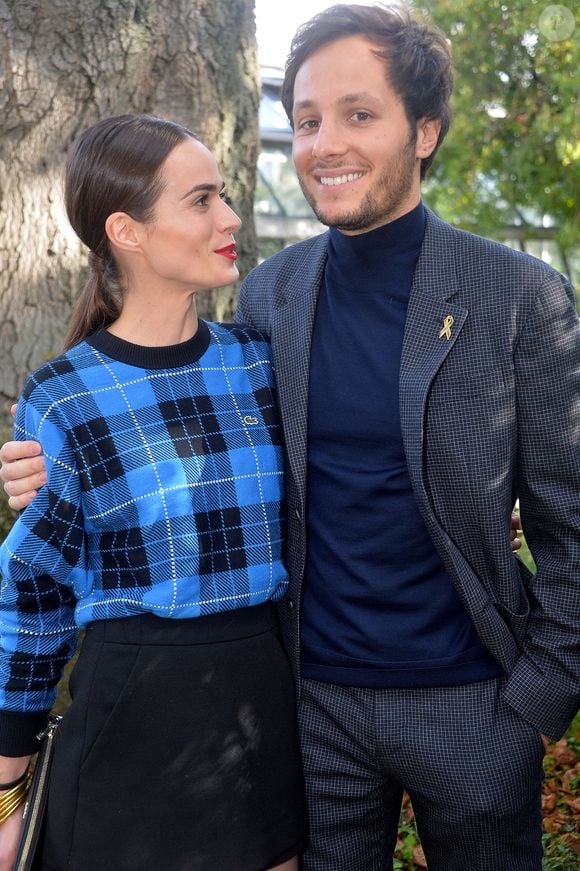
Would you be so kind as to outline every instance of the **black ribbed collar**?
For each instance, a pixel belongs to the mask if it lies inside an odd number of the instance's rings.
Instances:
[[[97,350],[116,360],[145,369],[161,369],[178,367],[197,361],[207,350],[210,340],[210,332],[208,326],[203,320],[199,320],[198,329],[195,335],[190,339],[184,342],[167,346],[152,347],[139,345],[121,339],[102,328],[87,338],[87,343]]]

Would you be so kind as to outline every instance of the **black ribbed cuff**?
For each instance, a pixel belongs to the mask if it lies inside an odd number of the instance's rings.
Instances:
[[[39,735],[45,730],[47,724],[49,711],[37,712],[24,714],[5,711],[0,711],[0,755],[15,757],[30,755],[38,752],[40,745]]]

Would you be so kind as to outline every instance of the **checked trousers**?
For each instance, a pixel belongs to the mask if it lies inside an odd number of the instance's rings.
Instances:
[[[502,700],[502,677],[456,687],[397,689],[348,688],[305,679],[298,713],[309,811],[310,845],[303,859],[303,871],[391,871],[403,790],[409,792],[429,871],[540,871],[542,862],[541,831],[541,791],[543,744],[538,732]]]

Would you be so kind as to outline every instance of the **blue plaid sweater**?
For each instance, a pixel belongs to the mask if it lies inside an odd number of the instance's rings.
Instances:
[[[93,621],[149,612],[165,618],[189,618],[280,599],[286,590],[287,576],[282,560],[283,463],[269,346],[263,335],[249,328],[201,323],[193,340],[167,348],[142,348],[100,331],[35,372],[26,382],[15,425],[16,439],[37,439],[42,442],[49,479],[32,504],[21,514],[0,550],[0,754],[21,755],[36,749],[34,738],[52,705],[63,666],[75,650],[78,627]]]

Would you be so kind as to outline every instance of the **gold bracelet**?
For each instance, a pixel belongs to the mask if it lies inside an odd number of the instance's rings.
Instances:
[[[26,779],[28,775],[30,768],[30,761],[27,767],[24,771],[21,776],[17,778],[10,782],[0,784],[0,791],[8,790],[18,785]]]
[[[0,796],[0,825],[23,803],[29,790],[33,772],[29,770],[26,778],[4,794]]]

